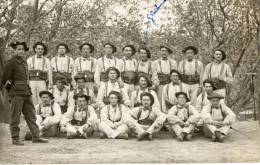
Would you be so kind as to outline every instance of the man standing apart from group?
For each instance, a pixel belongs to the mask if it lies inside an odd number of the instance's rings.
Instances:
[[[45,143],[49,141],[45,139],[39,137],[39,128],[37,124],[36,125],[36,120],[35,109],[33,104],[31,95],[32,95],[29,85],[29,79],[28,66],[25,60],[26,56],[25,52],[29,50],[25,42],[16,42],[9,45],[14,49],[14,56],[9,60],[4,69],[3,73],[2,82],[7,90],[11,100],[11,106],[10,111],[11,117],[10,126],[10,130],[12,138],[12,143],[15,145],[23,145],[23,142],[21,141],[19,136],[20,130],[19,126],[21,113],[23,113],[26,122],[29,128],[32,135],[32,143]]]

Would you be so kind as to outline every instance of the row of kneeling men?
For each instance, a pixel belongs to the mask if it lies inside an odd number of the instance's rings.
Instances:
[[[177,104],[171,107],[168,113],[164,113],[158,108],[153,106],[154,102],[154,98],[152,94],[148,92],[143,92],[140,97],[141,102],[139,106],[131,109],[122,104],[122,96],[120,92],[114,91],[109,92],[108,97],[109,104],[103,107],[100,111],[96,112],[94,108],[88,104],[90,97],[84,94],[78,94],[74,95],[75,105],[68,108],[67,112],[63,114],[61,112],[60,106],[52,100],[54,99],[52,92],[46,91],[40,92],[41,103],[35,106],[37,119],[36,123],[38,124],[41,136],[53,136],[57,135],[57,132],[66,132],[67,138],[86,138],[93,135],[94,131],[98,132],[101,138],[122,139],[128,139],[129,133],[137,135],[138,140],[152,140],[154,133],[160,131],[163,127],[171,133],[175,134],[180,141],[191,139],[195,129],[202,127],[205,135],[206,136],[212,138],[212,140],[222,142],[228,133],[232,123],[235,121],[236,117],[232,110],[219,101],[224,97],[214,92],[207,96],[210,103],[204,107],[200,114],[192,105],[188,104],[189,98],[185,92],[178,92],[175,94],[177,99]],[[25,139],[29,140],[31,134],[27,132]]]

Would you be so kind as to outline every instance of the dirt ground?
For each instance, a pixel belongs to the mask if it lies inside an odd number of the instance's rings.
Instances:
[[[233,127],[239,130],[242,133],[232,130],[224,143],[214,143],[200,135],[196,135],[192,141],[188,142],[179,142],[167,132],[162,132],[155,137],[153,141],[146,141],[138,142],[134,138],[127,140],[114,140],[94,138],[86,139],[76,139],[70,140],[63,138],[49,138],[50,142],[47,144],[34,144],[29,141],[25,141],[25,146],[15,146],[11,144],[10,135],[8,125],[4,124],[0,124],[0,163],[82,163],[162,163],[185,163],[228,162],[260,162],[260,127],[257,122],[249,121],[237,122]]]

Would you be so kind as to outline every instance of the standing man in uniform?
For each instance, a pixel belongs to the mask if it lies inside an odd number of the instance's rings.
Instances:
[[[220,49],[216,49],[213,56],[214,61],[208,64],[207,65],[204,73],[203,80],[208,79],[209,79],[215,84],[216,88],[216,92],[221,95],[225,98],[226,96],[226,88],[227,84],[231,84],[233,80],[233,78],[231,70],[228,64],[225,64],[226,55],[224,51]]]
[[[40,103],[39,92],[46,90],[47,90],[47,84],[49,89],[52,85],[52,72],[51,68],[50,61],[48,58],[44,57],[47,53],[47,47],[44,43],[40,42],[36,42],[33,47],[34,51],[37,54],[27,59],[27,61],[29,72],[29,84],[31,88],[32,92],[32,97],[34,105],[38,105],[36,104]],[[48,80],[48,84],[47,82]]]
[[[53,74],[53,84],[56,84],[57,79],[56,78],[60,75],[64,76],[67,80],[66,80],[71,86],[69,87],[72,87],[71,80],[72,82],[72,74],[74,63],[74,62],[73,58],[68,56],[67,53],[71,52],[70,51],[68,46],[64,43],[61,43],[56,46],[57,51],[58,55],[54,57],[51,59],[51,63]]]
[[[111,43],[105,43],[104,47],[105,51],[105,55],[97,60],[95,72],[94,76],[97,87],[98,88],[105,84],[108,80],[108,76],[107,75],[106,70],[111,67],[114,67],[120,70],[120,60],[114,56],[114,54],[117,50],[117,48]],[[119,85],[122,86],[122,84]]]
[[[162,92],[164,85],[165,85],[171,82],[170,81],[169,74],[172,69],[177,69],[177,65],[176,61],[172,59],[169,56],[174,52],[168,47],[163,45],[161,46],[160,47],[160,52],[161,58],[160,58],[155,61],[154,61],[153,65],[155,68],[160,83],[158,87],[157,88],[157,93],[160,103],[162,103]]]
[[[75,62],[73,74],[74,76],[79,75],[81,75],[85,77],[86,81],[86,86],[93,91],[94,91],[94,74],[97,60],[91,56],[94,51],[94,47],[92,44],[88,43],[83,43],[79,48],[81,52],[81,56],[75,59]]]
[[[124,56],[121,60],[121,78],[123,82],[129,86],[128,95],[130,98],[133,91],[134,91],[136,79],[136,69],[137,61],[131,56],[135,55],[136,51],[135,47],[132,45],[127,45],[122,49],[123,51]]]
[[[191,103],[194,107],[196,105],[196,101],[198,93],[202,90],[202,84],[203,70],[203,66],[202,62],[197,59],[194,59],[194,56],[198,53],[198,49],[196,47],[192,46],[187,46],[183,51],[184,56],[185,54],[186,59],[183,60],[179,63],[178,70],[181,74],[182,76],[182,80],[183,88],[185,88],[188,92],[189,98],[190,96]]]
[[[154,69],[154,67],[152,67],[151,54],[148,48],[144,47],[140,47],[138,51],[139,55],[139,59],[137,63],[137,69],[136,67],[137,76],[137,80],[139,80],[140,76],[146,76],[152,83],[151,89],[156,90],[156,86],[160,85],[159,84],[159,82],[157,74]],[[139,86],[137,81],[136,84],[135,88],[138,89]]]
[[[44,139],[39,136],[39,128],[36,123],[36,118],[35,111],[31,96],[32,94],[29,85],[29,76],[27,63],[25,60],[26,56],[25,52],[29,50],[25,42],[16,42],[9,45],[14,49],[14,55],[6,65],[3,72],[3,77],[2,82],[5,86],[7,90],[11,100],[11,119],[10,128],[12,139],[12,143],[15,145],[23,145],[23,141],[20,141],[19,134],[20,130],[19,125],[21,113],[23,113],[26,122],[29,128],[32,135],[32,143],[47,143],[49,140]]]

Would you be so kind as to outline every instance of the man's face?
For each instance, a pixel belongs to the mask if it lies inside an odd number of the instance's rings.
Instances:
[[[222,52],[220,51],[215,51],[214,56],[215,60],[220,61],[222,60]]]
[[[116,80],[117,78],[117,72],[114,70],[110,70],[108,74],[109,79],[112,80]]]
[[[204,88],[207,94],[209,94],[213,92],[213,88],[210,83],[205,83],[204,86]]]
[[[139,83],[140,87],[145,88],[146,88],[148,84],[147,83],[146,79],[143,77],[142,76],[139,80]]]
[[[42,103],[45,105],[51,104],[50,103],[51,100],[50,97],[48,94],[42,94],[41,99]]]
[[[140,57],[142,61],[146,61],[147,59],[147,54],[146,50],[142,49],[141,48],[139,55],[140,53]]]
[[[37,55],[41,55],[42,56],[44,52],[44,47],[41,45],[37,45],[35,49],[35,51]]]
[[[127,57],[131,57],[133,52],[132,53],[132,49],[129,47],[125,47],[123,51],[124,55]]]
[[[109,96],[109,101],[112,106],[114,106],[118,104],[118,97],[116,95],[112,94]]]
[[[150,97],[148,96],[143,96],[141,101],[143,106],[146,107],[150,107],[151,103]]]
[[[86,97],[81,97],[77,98],[77,104],[79,107],[80,108],[85,108],[87,106],[87,102],[85,98]]]
[[[169,54],[168,49],[164,48],[162,48],[161,47],[160,52],[163,58],[164,57],[168,57]]]
[[[194,54],[193,50],[190,50],[190,49],[186,51],[185,54],[185,55],[188,60],[192,60],[194,58]]]
[[[60,80],[59,79],[56,83],[57,88],[61,90],[65,88],[63,87],[65,87],[63,82]]]
[[[91,54],[91,47],[90,49],[89,45],[84,45],[81,50],[81,51],[83,55],[84,57],[84,55],[87,56],[90,54]]]
[[[64,55],[66,53],[66,49],[65,46],[61,45],[58,47],[58,53],[62,55]]]
[[[220,99],[218,98],[212,98],[211,100],[210,98],[211,105],[214,106],[218,106],[220,102]]]
[[[81,89],[85,88],[85,83],[84,79],[78,79],[77,81],[77,85],[79,89]]]
[[[110,45],[105,45],[105,53],[109,55],[111,55],[113,52],[113,47]]]
[[[183,95],[178,95],[180,96],[176,99],[178,99],[178,103],[181,105],[185,105],[187,101],[186,102],[186,97]]]
[[[177,83],[179,82],[179,75],[178,74],[173,72],[170,77],[170,78],[172,82]]]
[[[20,56],[24,56],[25,52],[24,46],[22,45],[17,45],[15,50],[15,54]]]

